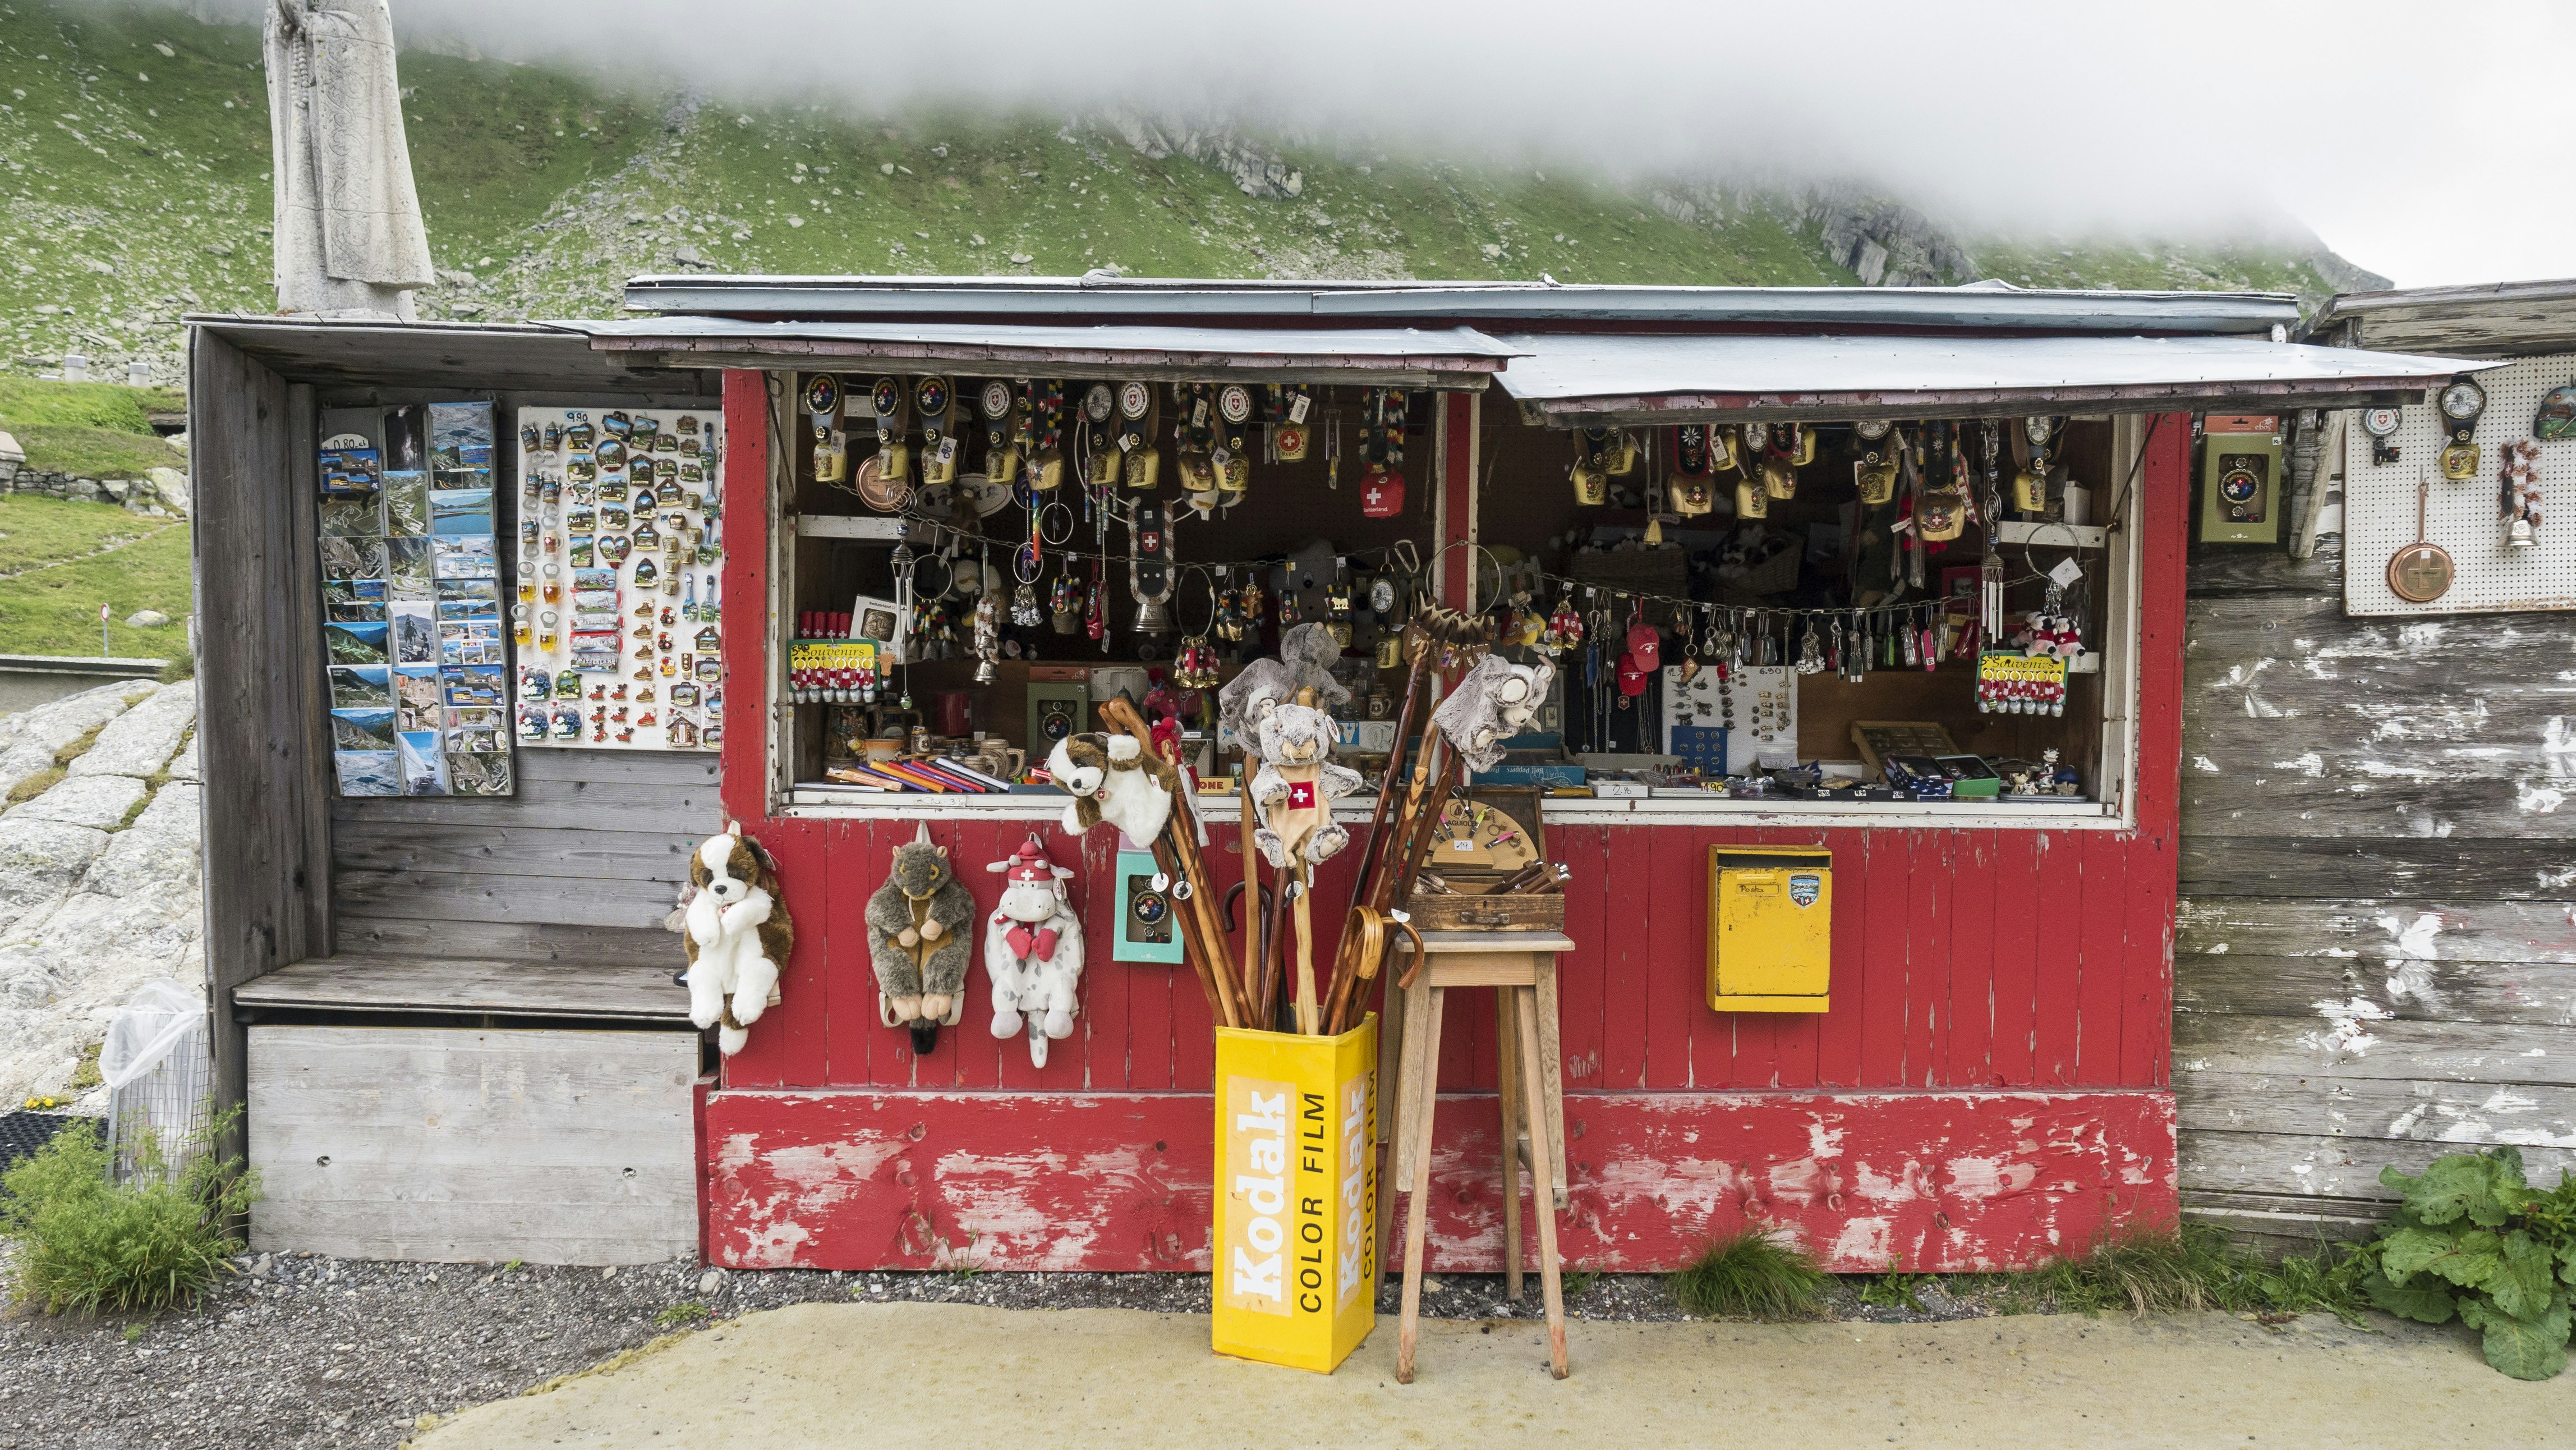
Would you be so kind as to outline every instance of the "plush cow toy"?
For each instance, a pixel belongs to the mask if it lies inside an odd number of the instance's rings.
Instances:
[[[1078,1007],[1076,991],[1085,956],[1081,930],[1061,882],[1075,873],[1053,863],[1033,836],[1011,857],[987,864],[988,871],[1005,873],[1005,887],[996,910],[990,914],[985,941],[985,962],[992,985],[992,1035],[999,1040],[1026,1030],[1033,1065],[1046,1065],[1049,1041],[1069,1036]]]
[[[682,978],[690,994],[690,1019],[700,1030],[721,1025],[718,1044],[723,1055],[737,1054],[747,1042],[749,1026],[778,998],[776,986],[793,944],[792,922],[776,894],[778,879],[775,862],[757,841],[742,835],[738,822],[702,843],[690,860],[690,876],[695,891],[683,913],[684,948],[689,965]]]

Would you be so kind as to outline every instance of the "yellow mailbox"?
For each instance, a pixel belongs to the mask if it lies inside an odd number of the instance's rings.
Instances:
[[[1826,1012],[1831,955],[1832,854],[1823,848],[1711,847],[1708,977],[1710,1003],[1715,1010],[1731,1012]]]

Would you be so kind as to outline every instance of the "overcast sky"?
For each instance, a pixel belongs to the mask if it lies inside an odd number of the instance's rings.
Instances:
[[[1229,5],[1209,0],[907,0],[392,0],[405,33],[440,32],[496,57],[571,61],[620,72],[653,55],[727,97],[825,99],[854,109],[931,102],[1011,105],[1060,112],[1118,100],[1156,109],[1223,108],[1294,128],[1343,127],[1452,155],[1535,156],[1611,168],[1852,177],[1872,181],[1958,223],[2027,232],[2241,233],[2287,213],[2355,263],[2409,286],[2576,275],[2576,3],[2247,0],[1792,4],[1709,0],[1299,0],[1292,4]]]

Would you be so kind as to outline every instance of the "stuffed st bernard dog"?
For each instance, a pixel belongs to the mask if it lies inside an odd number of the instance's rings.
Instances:
[[[684,946],[689,965],[683,977],[691,998],[690,1020],[701,1029],[721,1025],[719,1048],[727,1056],[738,1053],[748,1040],[747,1027],[778,999],[776,986],[793,944],[792,922],[779,898],[776,863],[756,840],[743,836],[738,823],[730,823],[725,832],[706,839],[691,857],[690,875],[695,891],[684,912]]]

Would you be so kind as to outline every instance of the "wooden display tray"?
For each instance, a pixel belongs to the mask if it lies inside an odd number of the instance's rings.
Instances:
[[[1562,892],[1504,894],[1492,890],[1513,873],[1471,867],[1438,870],[1439,876],[1453,888],[1449,893],[1412,892],[1404,907],[1416,928],[1425,932],[1450,931],[1563,930],[1566,900]],[[1501,812],[1527,834],[1539,861],[1548,860],[1541,791],[1533,787],[1487,787],[1456,792],[1452,799],[1486,805]],[[1437,855],[1423,862],[1425,870],[1438,866]]]
[[[1854,721],[1850,727],[1850,737],[1872,779],[1884,775],[1884,758],[1891,755],[1915,755],[1936,757],[1961,753],[1946,729],[1937,722],[1917,721]]]

